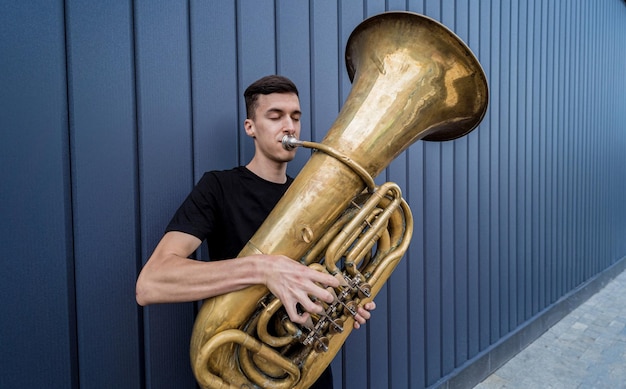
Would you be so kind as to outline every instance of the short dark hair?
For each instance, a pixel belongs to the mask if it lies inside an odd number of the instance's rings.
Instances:
[[[266,95],[274,93],[292,93],[299,97],[297,87],[291,80],[286,77],[278,75],[270,75],[261,78],[253,83],[245,90],[244,94],[247,118],[253,118],[258,104],[258,98],[261,94]]]

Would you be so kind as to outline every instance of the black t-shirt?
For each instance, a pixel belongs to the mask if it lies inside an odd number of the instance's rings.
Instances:
[[[286,184],[277,184],[260,178],[245,167],[241,166],[227,171],[213,171],[205,173],[177,211],[166,228],[166,232],[175,231],[187,233],[207,242],[210,259],[215,260],[235,258],[258,229],[293,181],[292,177],[287,177]],[[331,367],[329,366],[310,389],[329,389],[333,388]]]
[[[236,257],[244,246],[257,230],[288,188],[293,179],[288,176],[286,184],[279,184],[264,180],[253,173],[245,167],[241,166],[230,170],[206,172],[178,210],[167,227],[166,231],[178,231],[187,233],[207,242],[210,259],[215,260],[227,259]]]

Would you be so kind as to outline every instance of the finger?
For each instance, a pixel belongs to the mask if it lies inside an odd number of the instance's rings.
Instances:
[[[308,286],[305,291],[307,295],[312,296],[313,299],[318,299],[326,302],[327,303],[332,303],[336,298],[336,293],[329,291],[333,288],[325,288],[316,283],[313,282],[308,284]]]
[[[307,319],[302,317],[304,315],[300,315],[297,309],[296,304],[291,304],[287,303],[289,304],[283,304],[284,307],[291,321],[295,323],[301,324]]]
[[[372,301],[367,303],[362,307],[368,311],[372,311],[376,309],[376,305],[375,302]]]
[[[324,311],[324,309],[322,305],[312,301],[317,299],[313,296],[313,300],[307,296],[303,296],[299,301],[300,307],[305,311],[311,313],[318,314]]]
[[[354,322],[354,327],[355,329],[359,329],[360,327],[366,323],[366,319],[359,314],[358,314],[354,316],[355,321]]]
[[[295,323],[307,326],[312,327],[312,323],[310,313],[306,311],[302,304],[298,303],[290,304],[284,307],[291,321]],[[289,309],[287,308],[293,305],[293,309]]]
[[[303,325],[310,321],[310,314],[307,312],[303,312],[305,313],[299,314],[296,313],[295,318],[290,315],[289,316],[291,321],[295,323]]]
[[[335,277],[327,273],[322,272],[311,269],[309,276],[312,281],[325,286],[329,286],[335,288],[339,286],[339,280]]]
[[[371,317],[371,315],[369,311],[363,308],[358,308],[357,313],[357,318],[358,316],[361,320],[358,321],[362,323],[360,324],[364,324],[367,319],[368,321]]]
[[[321,288],[316,285],[316,287],[311,289],[309,293],[313,297],[323,301],[330,304],[336,300],[336,294],[326,289],[322,288]]]

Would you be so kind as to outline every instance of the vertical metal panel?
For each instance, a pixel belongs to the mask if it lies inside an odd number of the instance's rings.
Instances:
[[[1,364],[0,388],[25,388],[54,386],[67,388],[76,387],[78,374],[74,293],[74,262],[73,253],[70,184],[64,15],[63,1],[14,2],[3,2],[0,12],[0,123],[0,240],[2,269],[0,323]]]
[[[519,64],[520,36],[519,32],[520,22],[516,16],[519,8],[519,0],[511,2],[507,15],[503,14],[503,24],[510,26],[509,41],[510,49],[508,63],[510,70],[508,74],[508,121],[503,121],[502,124],[508,133],[508,144],[504,146],[508,157],[508,168],[506,172],[508,183],[508,203],[506,211],[508,215],[508,250],[502,253],[503,258],[512,258],[516,256],[518,251],[518,224],[517,220],[518,212],[517,208],[519,191],[517,178],[518,140],[517,132],[518,118],[517,108],[519,103],[519,93],[518,74],[520,70]],[[509,319],[509,329],[515,328],[518,323],[519,303],[518,266],[514,263],[509,263],[508,289],[509,293],[508,311]]]
[[[478,267],[479,303],[478,307],[479,323],[479,349],[484,349],[491,343],[490,334],[491,330],[490,321],[490,270],[489,263],[491,258],[489,254],[490,246],[490,180],[489,159],[491,143],[490,133],[492,129],[491,124],[491,115],[488,111],[478,131],[479,138],[478,151],[478,211],[478,234],[477,238],[478,252]],[[491,51],[490,41],[491,37],[491,27],[489,22],[491,18],[491,3],[482,1],[479,8],[479,47],[476,54],[483,67],[490,84],[490,110],[494,109],[493,101],[497,107],[498,101],[494,96],[498,92],[493,90],[490,55]]]
[[[238,89],[242,91],[252,82],[264,75],[277,73],[276,33],[275,5],[273,0],[237,0],[237,26],[238,30],[237,45],[237,53],[238,61],[236,70],[238,74],[239,82]],[[239,164],[245,165],[254,155],[254,147],[253,142],[248,136],[240,136],[240,156]],[[240,117],[245,116],[245,107],[242,94],[240,94]]]
[[[467,136],[468,142],[468,191],[467,196],[468,218],[468,318],[469,339],[468,353],[471,358],[480,351],[480,311],[479,307],[480,303],[479,290],[480,279],[478,234],[479,228],[479,213],[478,199],[479,187],[478,158],[480,133],[478,128]],[[469,29],[467,43],[470,49],[477,55],[479,47],[480,33],[479,2],[470,3],[468,15],[469,23]]]
[[[239,119],[238,101],[241,94],[237,81],[237,46],[236,11],[235,2],[210,2],[194,0],[190,2],[189,13],[190,22],[191,76],[193,131],[194,183],[198,181],[204,172],[209,170],[228,169],[238,164],[238,138],[243,131]]]
[[[332,124],[340,108],[339,95],[337,88],[340,73],[343,73],[345,66],[338,58],[341,51],[337,37],[339,28],[338,13],[338,6],[332,2],[312,2],[310,11],[311,23],[311,51],[310,56],[311,62],[310,66],[311,72],[311,108],[310,112],[311,140],[321,141]]]
[[[525,128],[526,118],[524,110],[526,102],[526,83],[524,75],[527,68],[526,55],[528,41],[526,35],[527,25],[526,1],[519,1],[517,5],[518,32],[517,37],[518,46],[517,69],[517,104],[514,108],[516,113],[515,131],[515,142],[516,158],[514,162],[516,166],[516,173],[515,177],[516,189],[515,217],[516,223],[516,249],[515,256],[521,259],[517,261],[515,282],[517,294],[516,304],[517,308],[517,324],[520,324],[526,320],[525,309],[525,295],[526,285],[524,281],[525,267],[525,254],[526,250],[525,241],[525,226],[523,222],[525,217],[525,199],[524,188],[527,175],[525,169],[525,133],[520,129]]]
[[[311,105],[311,45],[310,7],[307,2],[296,2],[285,0],[279,0],[276,5],[277,31],[276,41],[277,73],[289,77],[298,87],[301,110],[306,113],[307,120],[301,121],[301,139],[312,139],[312,132],[310,119]],[[310,153],[301,149],[288,167],[288,174],[296,176],[308,159]]]
[[[555,296],[561,296],[563,289],[563,278],[560,270],[564,254],[563,224],[564,218],[563,206],[564,188],[565,177],[562,173],[564,162],[564,130],[565,126],[564,119],[565,106],[562,99],[558,98],[564,94],[566,61],[565,55],[566,47],[566,34],[567,24],[566,7],[561,2],[557,2],[555,6],[555,61],[554,78],[556,85],[552,97],[554,101],[554,113],[552,116],[552,123],[554,143],[554,176],[555,190],[554,197],[555,205],[554,220],[556,225],[553,246],[554,244],[554,261],[555,271],[553,279]]]
[[[556,56],[547,55],[546,74],[547,85],[546,96],[546,139],[546,189],[546,222],[547,226],[545,235],[546,239],[546,303],[553,303],[556,299],[555,265],[556,261],[556,250],[554,249],[556,240],[556,220],[554,217],[557,207],[554,201],[556,190],[556,181],[555,170],[557,153],[555,151],[555,135],[557,128],[553,120],[556,115],[549,114],[556,111],[556,105],[557,99],[554,91],[557,89],[558,85],[557,73],[555,71]],[[549,4],[547,12],[547,53],[555,53],[556,49],[556,40],[555,35],[558,24],[556,21],[554,9],[556,4]]]
[[[192,120],[190,73],[189,22],[188,5],[182,2],[160,1],[134,3],[135,50],[138,147],[142,253],[142,258],[147,259],[161,237],[166,224],[193,185]],[[146,385],[150,388],[184,387],[194,385],[189,362],[189,338],[193,321],[193,303],[156,305],[145,308],[144,340],[146,345]]]
[[[575,8],[573,3],[569,3],[567,9],[569,18],[567,35],[571,37],[567,42],[568,48],[565,72],[566,70],[566,89],[565,94],[572,97],[566,101],[565,105],[564,126],[565,128],[563,140],[564,146],[564,166],[571,166],[573,161],[571,156],[572,142],[572,133],[571,129],[574,123],[573,116],[574,114],[571,102],[574,96],[578,95],[574,91],[575,84],[571,82],[571,78],[574,71],[574,47],[577,47],[577,42],[573,27],[574,26]],[[568,169],[564,171],[565,180],[564,187],[565,192],[563,205],[565,216],[564,225],[565,257],[570,258],[569,271],[565,272],[565,290],[570,290],[573,286],[573,281],[574,269],[572,265],[574,241],[572,237],[572,228],[573,224],[572,215],[572,169]]]
[[[501,95],[501,89],[502,85],[500,55],[501,48],[500,13],[500,1],[492,1],[489,18],[486,24],[490,25],[490,37],[486,42],[489,49],[489,59],[485,58],[488,63],[489,71],[487,76],[490,81],[490,109],[489,122],[490,126],[489,143],[489,161],[488,198],[489,205],[487,207],[489,215],[488,228],[488,246],[486,253],[490,257],[489,272],[489,299],[490,303],[489,316],[490,326],[489,337],[491,342],[500,338],[500,305],[501,291],[499,287],[500,275],[499,245],[501,241],[499,225],[500,215],[500,203],[499,192],[501,188],[499,172],[500,166],[499,162],[501,129],[500,124],[501,107],[506,104]]]
[[[138,332],[137,306],[133,299],[137,262],[133,260],[138,253],[136,233],[136,156],[131,19],[132,15],[129,2],[119,2],[112,6],[69,1],[67,5],[68,66],[72,159],[72,189],[76,274],[76,298],[80,376],[81,387],[139,385],[143,380],[141,368],[130,373],[125,368],[139,363],[140,342],[129,342]],[[110,247],[115,247],[115,255],[111,256]]]
[[[511,195],[510,181],[511,173],[510,167],[511,159],[510,137],[515,134],[511,131],[510,122],[511,94],[510,89],[510,72],[501,71],[500,86],[500,101],[498,126],[500,134],[498,146],[499,154],[496,162],[499,167],[498,177],[499,187],[499,218],[498,222],[499,238],[499,243],[496,254],[499,262],[499,282],[498,286],[501,291],[499,303],[499,335],[508,333],[511,327],[510,318],[512,309],[510,297],[512,293],[510,271],[511,265],[509,257],[511,243],[510,236],[511,219],[509,211],[511,207],[510,199]],[[512,39],[511,6],[510,2],[503,2],[498,17],[500,42],[498,60],[500,64],[500,69],[511,69],[511,45]]]
[[[452,243],[447,237],[448,244],[452,244],[454,248],[454,259],[455,263],[453,284],[454,290],[454,338],[455,344],[454,365],[457,366],[467,360],[469,356],[469,300],[468,296],[469,286],[468,277],[470,273],[469,264],[469,248],[468,243],[469,231],[468,227],[469,213],[468,209],[469,177],[468,173],[469,159],[469,137],[463,137],[454,143],[454,173],[453,180],[454,190],[453,194],[454,228]],[[456,5],[454,24],[454,31],[465,43],[469,42],[469,5],[466,1]]]

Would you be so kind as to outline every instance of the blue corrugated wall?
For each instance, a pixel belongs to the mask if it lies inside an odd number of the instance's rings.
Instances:
[[[411,10],[442,21],[468,44],[484,66],[490,85],[490,109],[479,128],[461,139],[443,143],[415,143],[378,178],[399,182],[414,212],[416,227],[410,251],[377,298],[378,310],[366,328],[353,333],[333,363],[337,388],[421,388],[443,384],[560,300],[626,257],[626,3],[621,0],[509,0],[395,0],[293,1],[288,0],[152,1],[7,0],[0,3],[0,211],[1,273],[0,356],[1,388],[195,388],[188,361],[188,343],[196,306],[190,303],[139,308],[134,301],[134,283],[140,267],[153,249],[174,210],[204,171],[247,163],[254,148],[241,129],[244,113],[241,92],[252,81],[270,72],[287,75],[299,85],[304,116],[302,139],[322,140],[351,89],[342,58],[346,40],[354,27],[366,17],[388,10]],[[289,169],[294,176],[307,160],[303,150]]]

